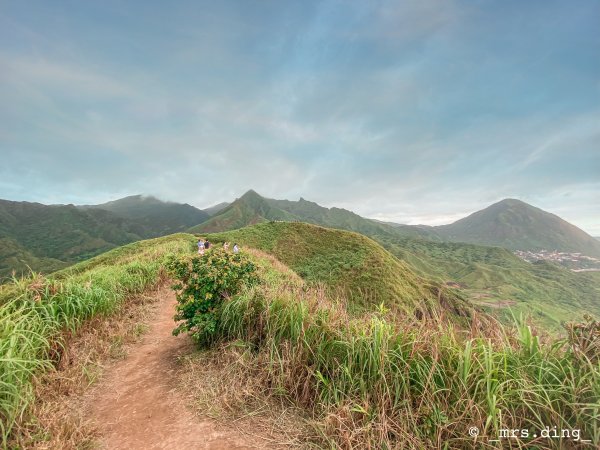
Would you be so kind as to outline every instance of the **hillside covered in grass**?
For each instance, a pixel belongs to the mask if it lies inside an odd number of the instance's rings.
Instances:
[[[444,288],[440,283],[432,283],[416,275],[407,264],[396,258],[371,239],[357,233],[331,229],[304,223],[268,222],[228,232],[208,235],[209,239],[217,243],[226,241],[258,249],[269,253],[288,266],[309,283],[325,285],[332,294],[338,294],[350,300],[352,305],[371,308],[382,303],[388,308],[410,312],[417,310],[429,314],[437,313],[438,308],[459,315],[469,315],[469,307],[456,293]]]
[[[45,277],[36,276],[0,287],[0,390],[0,411],[3,438],[7,443],[14,425],[26,415],[33,398],[33,376],[52,367],[65,340],[88,320],[99,315],[117,314],[128,299],[164,281],[175,260],[186,273],[183,284],[193,281],[192,298],[181,297],[181,309],[198,329],[208,324],[189,309],[202,299],[213,301],[210,348],[229,361],[220,381],[251,396],[268,396],[280,404],[303,410],[318,445],[334,448],[402,447],[407,448],[468,448],[475,444],[467,429],[475,425],[490,439],[506,427],[539,430],[548,423],[580,431],[581,438],[599,444],[597,404],[600,400],[596,321],[570,327],[563,341],[542,341],[522,321],[516,329],[501,326],[481,312],[473,311],[434,282],[428,282],[372,240],[361,235],[307,224],[274,222],[209,236],[215,245],[203,257],[195,253],[195,236],[182,234],[129,244]],[[535,441],[540,449],[572,448],[573,440]],[[234,256],[217,245],[225,240],[242,244],[242,254]],[[243,268],[244,282],[236,282],[234,268]],[[445,319],[454,314],[461,319],[459,327]],[[411,314],[419,308],[424,312],[442,311],[446,314]],[[532,442],[519,437],[519,446]],[[212,354],[200,354],[200,363]],[[194,295],[196,287],[203,295]]]
[[[193,236],[181,234],[127,245],[46,277],[38,275],[0,286],[0,436],[5,446],[15,422],[26,416],[27,407],[33,400],[33,376],[50,368],[60,357],[60,351],[69,333],[75,332],[82,324],[96,316],[115,314],[130,296],[143,292],[163,280],[165,275],[164,264],[167,256],[189,254],[193,248]]]
[[[135,195],[96,205],[89,205],[79,207],[86,209],[97,209],[109,211],[120,217],[139,224],[144,228],[144,237],[156,237],[184,231],[190,227],[206,221],[211,214],[187,204],[163,201],[151,196]]]
[[[505,199],[486,208],[448,225],[435,227],[436,231],[446,240],[484,245],[498,246],[512,250],[555,250],[563,252],[580,252],[589,256],[600,257],[600,243],[582,230],[555,215],[516,199]]]
[[[335,208],[328,209],[302,199],[298,202],[265,199],[252,190],[206,222],[189,230],[198,233],[234,230],[251,224],[283,220],[301,221],[346,230],[355,231],[370,237],[382,245],[421,277],[460,288],[474,305],[484,307],[490,312],[506,321],[512,320],[512,310],[532,315],[536,322],[554,330],[561,329],[561,322],[580,319],[584,313],[589,312],[600,315],[600,282],[595,273],[576,273],[549,263],[527,263],[505,248],[454,242],[443,242],[432,228],[407,227],[381,223],[366,219],[348,211]]]
[[[376,238],[390,252],[411,265],[418,274],[438,280],[457,284],[473,303],[484,307],[494,315],[508,321],[512,320],[512,313],[531,315],[538,324],[556,330],[560,329],[561,322],[581,319],[586,312],[600,317],[600,277],[598,273],[588,272],[575,273],[561,266],[548,262],[529,263],[519,258],[507,250],[501,248],[459,243],[444,243],[410,239]]]
[[[188,321],[195,336],[209,331],[211,338],[197,341],[205,351],[197,355],[194,371],[200,374],[206,362],[221,369],[216,396],[210,399],[251,414],[256,397],[301,409],[314,429],[317,448],[457,448],[487,448],[507,430],[527,430],[527,435],[518,433],[508,441],[517,448],[560,449],[600,444],[599,418],[600,384],[598,337],[599,324],[593,321],[569,327],[568,339],[541,341],[523,321],[515,327],[503,327],[480,316],[472,319],[481,325],[459,330],[432,319],[420,320],[393,312],[352,314],[275,260],[252,250],[233,257],[235,266],[225,264],[232,256],[217,247],[204,257],[189,256],[177,263],[179,310],[189,313],[203,293],[210,293],[210,312],[198,312],[199,316],[210,315],[210,328],[206,329],[205,321],[189,314]],[[242,237],[268,247],[272,241],[265,236],[264,224],[242,230],[235,237]],[[542,439],[539,434],[549,424],[570,432],[555,439]],[[204,390],[202,376],[188,378],[191,392]],[[476,426],[478,438],[468,431]]]
[[[72,205],[55,205],[49,206],[35,203],[0,200],[0,238],[10,241],[11,252],[4,250],[5,257],[0,264],[5,267],[0,274],[0,278],[9,276],[13,269],[20,273],[28,264],[35,270],[44,270],[61,267],[61,263],[52,263],[59,260],[65,265],[86,259],[103,252],[140,239],[144,236],[145,228],[139,224],[131,222],[108,211],[97,209],[83,210]]]
[[[32,270],[48,273],[89,258],[128,243],[144,239],[166,235],[182,231],[207,219],[210,214],[189,205],[162,201],[155,198],[137,195],[99,205],[78,206],[70,205],[46,205],[35,203],[0,200],[0,283],[10,277],[13,271],[18,275]]]

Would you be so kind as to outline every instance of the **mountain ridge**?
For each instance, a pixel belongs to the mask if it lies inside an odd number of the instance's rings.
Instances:
[[[216,215],[204,224],[188,230],[198,235],[241,229],[245,226],[263,222],[278,222],[277,218],[265,214],[269,207],[276,206],[279,214],[294,212],[293,220],[360,233],[372,238],[395,256],[409,264],[420,276],[457,286],[466,293],[475,304],[488,308],[509,323],[511,316],[508,307],[517,312],[534,314],[537,320],[556,329],[562,321],[567,320],[576,312],[589,311],[599,315],[600,279],[595,278],[595,274],[574,273],[566,268],[547,262],[529,263],[516,256],[513,251],[497,246],[429,239],[415,233],[414,227],[409,228],[410,233],[406,233],[402,227],[379,223],[339,209],[329,209],[305,200],[295,201],[265,199],[253,191],[230,204],[229,210]],[[341,212],[344,219],[359,218],[358,224],[351,221],[326,222],[332,213]]]
[[[595,257],[600,257],[600,243],[584,231],[554,214],[548,212],[517,199],[508,198],[495,203],[481,210],[475,212],[451,224],[434,227],[438,234],[446,241],[498,246],[514,251],[519,250],[537,251],[542,250],[553,250],[567,252],[577,252]]]
[[[11,276],[14,271],[17,276],[32,269],[36,271],[51,272],[112,249],[132,242],[182,231],[201,220],[205,220],[210,217],[207,213],[190,205],[163,201],[151,196],[134,195],[99,205],[45,205],[40,203],[0,200],[0,281]]]
[[[97,209],[106,210],[126,219],[137,222],[145,228],[144,237],[156,237],[183,231],[189,227],[205,221],[211,216],[206,212],[186,203],[179,203],[171,201],[164,201],[152,196],[138,194],[96,205],[83,205],[79,208],[88,209]]]
[[[205,222],[191,228],[187,231],[194,233],[205,233],[231,230],[260,222],[277,221],[298,221],[333,228],[357,232],[367,235],[388,235],[421,238],[438,239],[435,233],[423,228],[406,225],[390,225],[362,217],[351,211],[338,207],[327,208],[301,197],[299,201],[269,199],[250,189],[220,212]]]

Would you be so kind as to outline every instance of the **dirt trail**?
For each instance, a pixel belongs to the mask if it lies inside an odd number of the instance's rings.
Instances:
[[[92,391],[86,401],[91,419],[100,432],[100,444],[107,449],[199,449],[224,450],[265,448],[234,430],[224,430],[209,419],[198,418],[185,406],[185,401],[175,389],[177,356],[191,351],[191,342],[187,336],[172,337],[175,297],[171,289],[165,288],[158,291],[157,313],[150,323],[150,328],[140,343],[131,348],[127,357],[108,369],[99,385]]]

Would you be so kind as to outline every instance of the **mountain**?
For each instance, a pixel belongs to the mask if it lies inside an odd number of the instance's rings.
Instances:
[[[68,264],[62,261],[52,258],[38,257],[34,255],[13,239],[3,236],[0,240],[0,283],[5,279],[11,276],[13,272],[18,275],[29,272],[29,268],[46,273],[55,271],[66,267]]]
[[[549,329],[560,329],[561,322],[579,319],[585,312],[600,316],[600,272],[587,272],[576,273],[566,268],[547,261],[532,263],[526,262],[507,249],[463,243],[435,242],[422,239],[398,238],[377,239],[389,252],[409,264],[417,274],[459,288],[471,301],[508,322],[512,321],[511,311],[518,316],[521,312],[534,318],[536,322]]]
[[[426,227],[389,224],[363,218],[349,211],[337,208],[328,209],[303,199],[298,202],[263,198],[254,191],[250,191],[200,226],[190,228],[191,232],[203,234],[237,229],[254,224],[278,220],[307,222],[324,226],[359,232],[372,238],[398,258],[406,263],[420,276],[460,288],[474,304],[484,307],[496,315],[508,321],[512,320],[510,310],[532,314],[537,322],[551,328],[559,328],[561,321],[570,320],[587,311],[600,315],[600,278],[598,273],[575,273],[551,263],[543,262],[532,264],[522,260],[508,250],[503,248],[457,242],[443,242],[440,237],[445,227]],[[253,241],[249,241],[251,245],[262,247]],[[291,261],[285,261],[293,268]]]
[[[53,205],[49,206],[35,203],[0,200],[0,238],[2,245],[0,252],[0,278],[8,277],[13,269],[20,273],[29,265],[34,270],[51,271],[90,257],[105,251],[142,238],[145,232],[144,227],[105,210],[99,209],[83,209],[70,205]]]
[[[209,213],[187,204],[162,201],[152,196],[135,195],[98,205],[88,205],[81,207],[87,209],[100,209],[109,211],[118,216],[136,223],[144,228],[144,237],[154,237],[183,231],[192,226],[203,222],[210,218]]]
[[[264,198],[254,191],[250,190],[219,213],[215,215],[205,222],[193,227],[189,231],[195,233],[206,233],[231,230],[258,223],[270,221],[279,221],[304,222],[327,227],[357,232],[370,236],[408,236],[419,238],[440,239],[434,232],[422,227],[403,225],[392,225],[364,218],[350,211],[339,208],[326,208],[302,198],[298,201],[278,200]]]
[[[435,227],[435,231],[447,241],[499,246],[512,250],[555,250],[565,252],[579,252],[589,256],[600,257],[600,242],[578,228],[555,215],[516,199],[505,199],[486,208],[448,225]]]
[[[35,203],[0,200],[0,281],[10,276],[13,270],[18,274],[26,272],[31,268],[36,271],[51,272],[119,246],[142,239],[176,233],[204,221],[210,217],[208,213],[190,205],[162,201],[152,197],[137,195],[98,205],[46,205]]]
[[[259,195],[255,191],[251,190],[203,223],[190,228],[189,232],[206,233],[231,230],[258,223],[274,220],[296,221],[297,217],[271,206],[268,201]]]
[[[217,204],[210,207],[206,208],[203,210],[211,216],[215,215],[220,212],[228,206],[231,204],[228,202],[222,202]]]
[[[222,233],[209,234],[209,239],[215,243],[227,242],[240,244],[244,248],[251,247],[267,252],[289,267],[309,283],[324,285],[335,298],[340,294],[348,301],[348,307],[355,311],[372,310],[383,303],[388,309],[429,316],[436,316],[443,311],[455,317],[469,317],[472,307],[453,290],[448,289],[441,283],[434,283],[417,275],[406,262],[399,260],[370,238],[357,233],[327,228],[305,223],[266,222]]]

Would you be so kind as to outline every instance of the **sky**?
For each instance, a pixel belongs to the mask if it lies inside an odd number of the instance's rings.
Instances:
[[[301,1],[70,1],[0,0],[0,198],[48,203],[93,204],[141,193],[202,207],[236,198],[251,188],[266,197],[295,200],[301,197],[329,207],[344,207],[367,217],[404,223],[446,224],[506,197],[517,198],[554,213],[595,235],[600,235],[600,1],[507,0]]]

